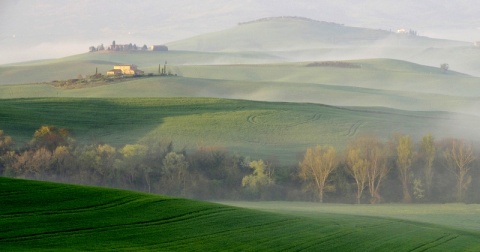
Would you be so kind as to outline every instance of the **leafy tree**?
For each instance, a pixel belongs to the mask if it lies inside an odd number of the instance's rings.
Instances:
[[[163,161],[162,173],[162,177],[167,186],[172,187],[169,189],[176,189],[181,188],[180,193],[185,196],[186,190],[186,186],[188,163],[185,158],[184,154],[178,154],[174,152],[169,152],[165,157]]]
[[[25,178],[41,179],[54,178],[55,173],[52,171],[53,157],[51,152],[45,148],[41,148],[36,150],[27,150],[20,154],[15,156],[15,160],[12,164],[8,173],[13,176]]]
[[[41,148],[45,148],[51,152],[52,152],[59,146],[67,146],[74,141],[70,138],[70,134],[68,130],[64,128],[58,128],[54,126],[42,126],[35,131],[33,138],[31,142],[31,146],[38,149]]]
[[[426,196],[429,197],[431,196],[434,172],[433,168],[433,164],[435,157],[436,150],[433,136],[430,133],[422,138],[420,150],[421,155],[424,159],[425,161],[424,172]]]
[[[3,130],[0,130],[0,175],[2,175],[4,171],[5,167],[10,159],[9,157],[13,155],[13,149],[15,145],[14,141],[13,140],[10,136],[4,134]]]
[[[15,144],[12,138],[12,137],[9,136],[5,134],[3,130],[0,130],[0,155],[4,153],[5,153],[13,148]]]
[[[144,161],[145,165],[152,168],[152,175],[159,179],[162,172],[162,163],[166,155],[174,150],[173,142],[169,141],[159,141],[155,139],[150,139],[141,143],[146,146],[147,150],[146,156]]]
[[[399,169],[401,184],[402,182],[403,194],[403,203],[410,203],[412,199],[409,188],[410,166],[411,168],[413,153],[413,148],[410,137],[411,136],[405,135],[398,137],[396,150],[397,156],[397,168]]]
[[[74,156],[69,148],[65,146],[58,146],[54,151],[52,154],[53,156],[53,164],[52,162],[53,169],[60,180],[66,180],[73,175],[73,170],[76,165],[76,161]]]
[[[119,161],[120,165],[117,164],[117,168],[119,165],[122,169],[124,175],[128,177],[129,184],[134,187],[135,183],[143,184],[144,181],[146,185],[146,191],[151,192],[151,175],[152,169],[145,164],[145,159],[147,155],[148,147],[144,145],[136,144],[127,144],[119,151],[123,158]]]
[[[226,178],[227,174],[225,170],[224,163],[227,158],[227,153],[226,149],[222,147],[212,146],[199,146],[195,152],[191,156],[190,161],[192,169],[200,173],[210,180],[218,181],[222,181]]]
[[[247,188],[252,191],[252,192],[257,193],[259,192],[260,188],[270,185],[274,183],[272,178],[268,172],[267,169],[268,171],[266,164],[262,161],[264,160],[260,160],[256,161],[249,162],[249,166],[252,170],[253,168],[253,173],[244,177],[242,180],[242,186]]]
[[[191,194],[196,196],[198,198],[209,199],[230,197],[226,195],[230,195],[235,194],[235,197],[239,197],[243,192],[241,185],[242,179],[246,174],[247,169],[243,164],[243,158],[236,155],[229,155],[228,151],[223,146],[210,146],[200,145],[197,150],[188,156],[189,168],[189,175],[191,178],[196,180],[196,182],[191,184]]]
[[[456,190],[456,198],[457,202],[462,202],[465,198],[465,193],[468,188],[470,184],[472,179],[469,173],[472,168],[471,164],[475,159],[473,148],[471,144],[467,144],[463,141],[453,139],[448,149],[444,152],[444,156],[449,169],[453,172],[457,179]]]
[[[303,161],[301,161],[299,165],[300,169],[299,175],[303,180],[308,182],[311,185],[316,188],[318,195],[318,199],[321,204],[323,202],[324,192],[326,184],[326,181],[331,172],[336,168],[338,163],[335,148],[331,146],[322,147],[317,145],[314,149],[308,148],[305,154]]]
[[[107,144],[100,144],[98,145],[91,145],[85,146],[76,150],[76,154],[78,162],[77,174],[79,182],[86,184],[102,185],[104,186],[108,185],[113,186],[116,182],[117,174],[114,167],[117,154],[116,148]]]

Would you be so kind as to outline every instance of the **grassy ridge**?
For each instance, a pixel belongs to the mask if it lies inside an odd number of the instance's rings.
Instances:
[[[249,51],[290,50],[300,48],[310,48],[329,47],[350,46],[355,47],[370,46],[384,41],[388,42],[383,46],[396,46],[401,45],[405,47],[419,47],[423,46],[428,47],[440,47],[466,45],[467,43],[461,42],[410,36],[400,35],[388,31],[345,26],[340,24],[285,17],[281,17],[255,22],[251,22],[218,32],[209,33],[182,40],[169,43],[168,46],[175,50],[218,51]]]
[[[366,88],[370,89],[420,93],[425,94],[438,94],[474,97],[480,95],[479,78],[452,72],[443,73],[442,69],[414,64],[409,62],[385,59],[364,60],[346,61],[362,67],[360,68],[316,67],[306,67],[307,63],[259,65],[200,66],[182,66],[178,68],[182,76],[193,78],[263,82],[261,81],[312,84],[326,84],[338,86]]]
[[[164,64],[167,60],[169,65],[190,65],[236,63],[240,64],[245,63],[258,63],[275,62],[281,60],[281,58],[264,53],[252,53],[246,52],[230,53],[174,51],[161,52],[140,51],[136,52],[120,52],[110,53],[106,52],[86,53],[58,59],[30,62],[0,66],[0,84],[12,84],[35,83],[47,82],[55,80],[62,80],[75,78],[79,75],[93,75],[98,67],[98,72],[104,74],[116,64],[135,64],[147,73],[157,73],[159,64]]]
[[[475,75],[480,77],[479,64],[480,49],[474,47],[471,43],[430,38],[421,36],[409,36],[386,31],[345,26],[332,23],[310,21],[287,18],[274,18],[267,21],[250,23],[222,31],[200,35],[180,41],[176,41],[168,44],[173,50],[222,51],[251,51],[266,52],[293,61],[300,61],[375,58],[388,58],[405,60],[437,67],[442,63],[449,63],[452,69]]]
[[[330,214],[320,213],[314,216],[305,216],[290,214],[276,214],[221,205],[117,190],[0,178],[0,204],[0,248],[5,251],[56,250],[98,250],[107,251],[130,250],[141,251],[145,250],[166,251],[191,250],[228,251],[233,250],[260,251],[339,250],[346,251],[391,250],[402,251],[423,250],[431,248],[438,250],[478,250],[478,233],[393,219],[369,217],[361,217],[349,214]]]
[[[101,141],[116,145],[140,142],[153,139],[166,140],[173,140],[177,147],[195,148],[199,145],[216,145],[226,147],[232,151],[255,158],[277,157],[284,163],[297,163],[297,155],[309,147],[319,144],[331,144],[341,149],[358,134],[373,134],[386,139],[396,132],[408,133],[415,139],[429,133],[439,138],[449,136],[479,139],[479,134],[473,130],[480,122],[476,117],[438,112],[413,112],[376,108],[343,108],[312,104],[275,103],[207,98],[117,98],[113,99],[55,98],[41,98],[39,99],[22,99],[0,100],[0,128],[13,137],[20,144],[30,139],[37,128],[42,125],[52,125],[69,128],[79,142]]]
[[[306,67],[307,62],[299,63],[257,65],[195,66],[172,66],[168,68],[184,77],[164,78],[156,77],[127,79],[110,85],[67,90],[44,84],[33,85],[0,85],[0,98],[59,97],[209,97],[270,101],[318,103],[339,106],[379,106],[405,110],[444,111],[478,114],[480,88],[477,78],[450,71],[445,74],[439,69],[396,60],[373,59],[350,61],[352,64],[361,65],[363,68]],[[110,57],[106,54],[90,55],[78,55],[78,60],[94,57]],[[89,62],[103,62],[105,67],[111,67],[106,59]],[[159,66],[153,66],[150,70],[154,73]],[[29,78],[36,75],[24,74]],[[90,72],[95,69],[92,64]],[[47,64],[49,68],[54,66]]]

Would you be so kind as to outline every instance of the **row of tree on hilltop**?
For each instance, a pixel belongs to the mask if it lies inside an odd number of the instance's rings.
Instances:
[[[244,199],[253,200],[286,200],[353,203],[412,202],[471,202],[480,203],[480,175],[478,155],[471,144],[458,139],[435,140],[432,135],[425,135],[417,144],[407,135],[395,135],[388,141],[384,142],[373,136],[358,137],[349,143],[343,152],[329,145],[308,148],[296,166],[282,166],[274,159],[252,160],[247,157],[230,153],[223,147],[199,146],[195,151],[175,150],[172,142],[153,141],[116,147],[105,143],[77,144],[68,130],[50,126],[41,126],[34,134],[32,139],[24,146],[17,148],[12,138],[0,131],[0,174],[11,177],[24,178],[113,187],[199,199],[232,200]]]
[[[102,44],[95,47],[96,46],[90,46],[89,48],[89,52],[106,51],[104,50],[111,51],[145,51],[149,50],[149,47],[145,44],[141,47],[131,43],[127,44],[117,44],[114,40],[111,45],[107,47],[106,47]],[[150,50],[159,51],[168,51],[167,47],[163,45],[158,45],[150,47]]]
[[[104,51],[106,50],[111,51],[135,51],[140,50],[144,51],[148,50],[148,48],[146,44],[140,47],[135,44],[129,43],[130,44],[121,45],[117,45],[114,40],[111,45],[107,47],[104,46],[102,42],[102,44],[95,47],[96,46],[90,46],[89,48],[89,52]]]

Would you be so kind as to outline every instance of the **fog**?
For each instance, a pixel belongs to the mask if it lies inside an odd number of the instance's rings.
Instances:
[[[401,28],[417,30],[421,35],[473,42],[480,39],[480,19],[478,15],[480,7],[474,0],[454,1],[374,1],[363,3],[354,0],[332,1],[256,1],[252,0],[196,1],[191,0],[163,1],[146,0],[139,2],[106,0],[102,1],[86,0],[82,1],[68,0],[60,2],[51,0],[42,1],[12,0],[2,0],[0,6],[0,64],[47,58],[55,58],[85,52],[89,46],[114,40],[129,43],[162,44],[209,32],[217,31],[233,27],[238,23],[273,16],[300,16],[323,21],[339,23],[351,26],[390,30]]]
[[[139,45],[166,44],[199,35],[233,28],[239,23],[268,17],[285,16],[294,16],[341,24],[347,26],[394,31],[401,28],[418,31],[419,35],[465,42],[454,46],[472,46],[472,42],[480,40],[480,5],[475,1],[416,0],[396,1],[373,0],[360,2],[353,0],[325,1],[302,0],[298,1],[216,0],[195,1],[191,0],[162,1],[146,0],[140,2],[104,0],[27,1],[3,0],[0,4],[0,64],[12,64],[20,62],[63,57],[87,52],[89,46],[108,45],[113,39],[119,43],[135,43]],[[286,172],[279,175],[279,184],[266,184],[265,194],[247,191],[241,184],[244,177],[250,175],[249,158],[217,150],[199,149],[192,153],[170,149],[169,145],[160,151],[151,151],[150,155],[142,154],[143,163],[132,160],[118,149],[109,146],[92,144],[80,147],[85,151],[78,151],[71,162],[77,169],[69,182],[87,183],[204,199],[306,200],[314,199],[315,191],[306,196],[302,194],[302,184],[294,173],[298,167],[277,165],[277,172]],[[419,54],[429,55],[426,48],[412,44],[399,50],[394,49],[398,40],[387,38],[371,44],[366,43],[349,47],[348,42],[337,47],[323,48],[317,44],[283,45],[279,47],[266,49],[265,61],[296,60],[294,61],[353,59],[388,57],[409,60]],[[230,88],[210,90],[201,90],[195,95],[268,101],[315,102],[339,106],[366,106],[416,110],[426,110],[432,106],[426,98],[417,100],[407,97],[394,96],[399,101],[362,99],[363,105],[358,103],[359,94],[354,93],[342,98],[320,97],[306,88],[299,94],[282,92],[269,87],[259,87],[252,90],[233,92]],[[477,141],[480,137],[477,129],[480,125],[479,117],[452,114],[447,114],[436,124],[432,124],[432,131],[438,134],[438,143],[436,185],[427,202],[459,202],[464,200],[455,198],[451,189],[455,183],[454,175],[446,167],[442,151],[448,149],[446,137],[453,137]],[[69,177],[61,174],[36,174],[37,163],[33,161],[31,167],[34,175],[21,171],[22,161],[37,157],[50,162],[57,149],[47,150],[41,145],[24,152],[18,152],[9,167],[11,175],[65,181]],[[130,174],[124,173],[121,181],[111,180],[94,170],[87,174],[81,172],[91,167],[83,160],[85,153],[97,152],[101,154],[109,148],[112,156],[107,162],[112,173],[119,168],[138,167],[140,176],[134,179],[129,178]],[[344,180],[352,179],[346,170],[338,170],[336,177],[339,191],[329,193],[329,202],[352,202],[353,189],[341,187]],[[388,175],[384,195],[386,202],[401,202],[401,192],[397,174],[393,172]],[[190,173],[182,172],[184,177],[176,181],[165,175],[163,169],[176,159],[190,165]],[[461,66],[462,56],[448,59],[453,69],[467,73],[480,75],[477,65]],[[480,202],[478,194],[480,175],[478,171],[472,175],[474,181],[467,197],[467,202]],[[470,99],[464,107],[442,108],[478,115],[477,102]],[[228,173],[231,178],[224,178],[222,186],[218,186],[218,174],[211,174],[212,164],[216,161],[220,176]],[[437,66],[444,61],[442,53],[438,58],[427,60],[423,57],[424,63]],[[226,64],[237,63],[219,58],[202,64]],[[417,177],[421,177],[422,161],[415,160],[414,169]],[[145,164],[152,164],[157,173],[152,175],[141,166]],[[186,181],[200,181],[188,188],[177,187]],[[139,153],[150,151],[154,147],[137,145]],[[425,132],[415,132],[416,143]],[[156,180],[158,188],[150,188],[150,183]],[[170,183],[171,187],[161,188],[162,183]],[[210,156],[222,160],[204,160]],[[397,158],[393,155],[384,158],[390,160]],[[261,50],[261,46],[247,49]],[[165,157],[172,153],[172,161]],[[394,107],[395,102],[398,106],[410,106],[400,108]],[[301,158],[291,161],[298,164]],[[437,44],[430,44],[434,51]],[[279,191],[285,195],[278,196]]]

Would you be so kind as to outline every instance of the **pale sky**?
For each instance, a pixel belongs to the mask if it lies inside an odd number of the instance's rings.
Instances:
[[[322,21],[333,22],[353,26],[377,29],[394,30],[401,28],[417,30],[420,35],[473,42],[480,39],[480,6],[477,1],[469,0],[448,1],[442,0],[409,0],[399,1],[371,0],[367,1],[353,0],[320,1],[316,0],[202,0],[149,0],[135,1],[113,0],[0,0],[0,64],[47,58],[54,58],[86,52],[90,45],[109,44],[113,39],[122,43],[155,44],[166,43],[204,33],[217,31],[234,27],[237,23],[273,16],[299,16]]]

